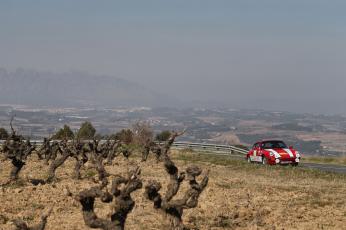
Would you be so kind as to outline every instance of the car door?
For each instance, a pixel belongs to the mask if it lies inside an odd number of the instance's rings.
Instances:
[[[259,159],[258,157],[259,161],[262,161],[262,156],[264,153],[264,144],[263,143],[259,143],[258,148],[258,153]]]
[[[248,151],[247,158],[251,160],[252,158],[253,153],[254,149],[254,144],[251,149]]]
[[[251,161],[258,161],[259,147],[259,143],[255,143],[253,147],[252,152],[250,156]]]

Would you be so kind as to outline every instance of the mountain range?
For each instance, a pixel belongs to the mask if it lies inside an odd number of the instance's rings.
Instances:
[[[148,89],[136,83],[120,78],[102,75],[94,75],[87,73],[74,71],[62,73],[40,72],[32,70],[18,69],[12,72],[10,72],[3,68],[0,68],[0,104],[14,104],[40,106],[82,106],[105,107],[128,106],[158,106],[177,105],[177,100],[166,95],[161,94]]]

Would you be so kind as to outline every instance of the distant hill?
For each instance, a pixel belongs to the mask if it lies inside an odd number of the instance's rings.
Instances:
[[[299,131],[312,132],[313,130],[313,128],[309,126],[304,126],[300,125],[297,123],[282,123],[284,124],[274,125],[272,127],[273,129],[282,130]]]
[[[152,106],[173,105],[177,101],[165,95],[160,94],[147,89],[138,84],[119,78],[104,75],[98,76],[80,72],[54,73],[19,69],[13,72],[9,72],[4,69],[0,69],[0,104],[17,104],[41,106],[110,106]]]

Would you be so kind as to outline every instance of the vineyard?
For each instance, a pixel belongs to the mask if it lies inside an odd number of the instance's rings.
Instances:
[[[148,126],[137,124],[137,131],[125,130],[113,138],[109,138],[106,142],[101,144],[96,138],[91,141],[82,141],[81,137],[88,137],[94,130],[90,123],[85,123],[76,138],[72,140],[65,138],[61,141],[53,141],[46,139],[39,150],[22,136],[16,134],[11,122],[11,134],[3,145],[2,151],[4,159],[11,162],[11,168],[8,180],[1,185],[3,191],[14,186],[22,185],[24,188],[27,182],[35,186],[49,185],[54,188],[62,181],[55,173],[69,158],[74,159],[72,178],[76,180],[82,180],[81,169],[88,163],[90,170],[94,170],[97,175],[93,185],[72,194],[69,187],[65,187],[65,195],[71,197],[80,204],[85,225],[92,228],[111,229],[124,229],[127,217],[135,206],[135,202],[131,194],[137,190],[144,188],[144,197],[152,202],[153,209],[160,210],[168,220],[170,229],[185,229],[182,219],[184,210],[197,207],[199,196],[208,184],[208,171],[199,183],[196,178],[202,174],[202,169],[194,165],[187,167],[184,171],[179,169],[171,159],[169,153],[171,146],[176,138],[185,132],[171,132],[162,143],[157,143],[152,140],[152,134]],[[116,159],[121,153],[126,160],[131,155],[130,144],[135,136],[142,156],[141,162],[146,162],[150,152],[155,153],[156,162],[161,163],[168,177],[165,194],[161,194],[162,183],[152,179],[144,185],[141,176],[141,168],[137,162],[123,169],[126,175],[120,173],[112,174],[106,170],[106,165],[112,166],[117,163]],[[47,176],[41,178],[20,178],[20,173],[24,166],[29,164],[29,159],[35,152],[37,156],[37,161],[43,163],[48,166]],[[22,219],[14,219],[12,222],[17,229],[45,229],[46,225],[53,208],[50,206],[42,215],[38,224],[31,227]],[[98,203],[109,204],[111,210],[107,217],[101,218],[96,210]],[[182,198],[175,198],[185,180],[190,188],[184,191]],[[7,217],[2,215],[3,222],[7,222]],[[89,171],[89,175],[94,173]]]
[[[0,166],[0,229],[116,229],[342,229],[346,220],[346,179],[344,175],[332,174],[297,168],[277,167],[265,167],[258,165],[252,165],[223,156],[201,155],[190,150],[171,151],[171,146],[176,139],[185,132],[162,132],[154,138],[153,132],[144,124],[137,124],[132,129],[124,130],[102,142],[92,134],[93,138],[91,142],[89,133],[67,138],[66,131],[60,140],[46,138],[42,146],[36,146],[19,134],[13,129],[2,147]]]

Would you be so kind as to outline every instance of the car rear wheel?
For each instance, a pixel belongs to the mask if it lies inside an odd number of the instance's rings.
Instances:
[[[251,158],[249,157],[247,157],[247,161],[248,163],[252,163]]]
[[[262,156],[262,163],[263,165],[267,165],[268,164],[267,159],[265,156]]]
[[[298,163],[296,162],[294,163],[290,164],[294,167],[298,166]]]

